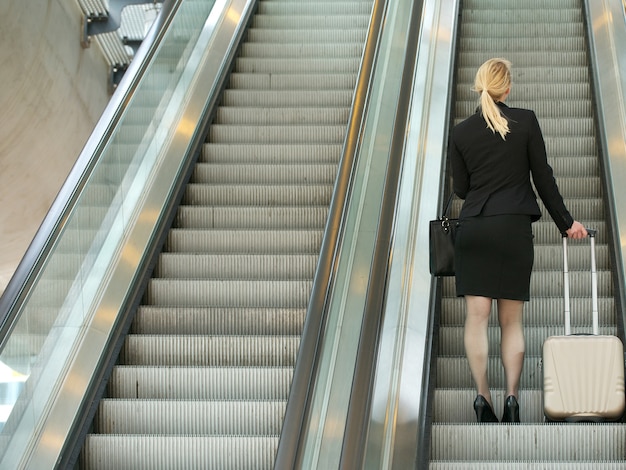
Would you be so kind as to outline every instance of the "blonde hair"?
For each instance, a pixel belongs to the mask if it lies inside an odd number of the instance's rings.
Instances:
[[[487,124],[487,126],[493,133],[498,132],[503,140],[510,131],[507,119],[501,112],[496,104],[496,100],[500,98],[510,89],[511,83],[511,62],[505,59],[499,58],[492,58],[483,63],[478,70],[476,74],[473,90],[480,94],[480,105],[481,113]]]

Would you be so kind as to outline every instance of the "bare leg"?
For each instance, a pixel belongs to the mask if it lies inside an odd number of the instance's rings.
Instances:
[[[476,385],[478,394],[481,395],[492,405],[487,373],[488,359],[488,339],[487,332],[492,300],[491,298],[475,296],[465,296],[467,311],[465,322],[464,335],[464,342],[466,354],[473,379]]]
[[[501,331],[501,357],[505,372],[506,382],[506,396],[514,395],[518,399],[519,384],[523,366],[525,350],[524,334],[522,321],[523,307],[523,301],[501,299],[497,299],[498,311],[498,315]]]

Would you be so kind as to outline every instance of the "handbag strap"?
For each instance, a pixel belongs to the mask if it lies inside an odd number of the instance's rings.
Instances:
[[[444,210],[440,219],[448,218],[448,216],[453,198],[455,194],[454,192],[451,192],[450,196],[449,196]]]

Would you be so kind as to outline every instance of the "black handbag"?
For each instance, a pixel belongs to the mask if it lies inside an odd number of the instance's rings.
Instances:
[[[443,213],[440,218],[430,221],[429,234],[430,273],[435,276],[455,276],[454,257],[454,248],[458,219],[450,218],[448,216],[454,192],[449,197]]]

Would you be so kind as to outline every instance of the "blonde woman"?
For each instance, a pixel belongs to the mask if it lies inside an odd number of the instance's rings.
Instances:
[[[453,190],[464,201],[460,215],[455,248],[456,294],[465,298],[466,310],[464,341],[466,354],[477,391],[474,407],[478,422],[499,422],[493,408],[487,374],[488,352],[487,329],[492,300],[496,299],[501,336],[501,357],[506,377],[506,398],[501,422],[519,422],[518,392],[525,350],[522,316],[524,302],[529,300],[530,278],[534,257],[531,223],[539,219],[541,214],[531,183],[531,175],[538,193],[560,231],[573,239],[588,236],[584,226],[572,218],[564,203],[547,160],[543,136],[535,114],[530,110],[509,107],[504,104],[511,90],[511,63],[505,59],[495,58],[485,62],[477,71],[474,89],[479,95],[479,105],[476,113],[456,126],[452,130],[449,152],[453,175]]]

